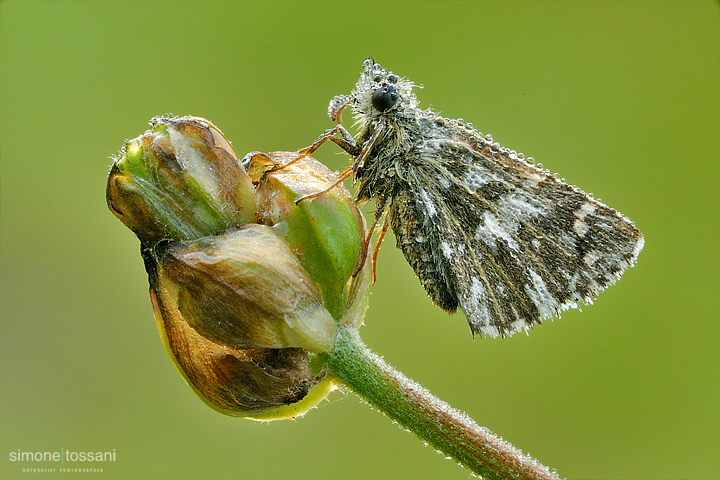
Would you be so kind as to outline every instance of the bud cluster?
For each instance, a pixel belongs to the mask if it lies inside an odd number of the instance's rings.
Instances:
[[[149,278],[151,299],[164,345],[184,378],[206,403],[225,414],[260,419],[293,418],[320,402],[335,386],[316,354],[333,351],[338,325],[359,326],[367,306],[369,283],[368,267],[357,273],[366,225],[350,194],[341,186],[329,190],[337,176],[309,156],[291,164],[296,152],[250,153],[241,162],[218,128],[206,120],[195,117],[162,117],[151,120],[151,130],[126,144],[111,165],[106,195],[109,208],[141,240],[141,250]],[[326,193],[297,203],[300,198],[322,192]]]

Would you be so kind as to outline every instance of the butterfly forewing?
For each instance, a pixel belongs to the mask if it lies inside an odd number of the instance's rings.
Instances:
[[[578,303],[588,303],[635,261],[642,238],[631,222],[615,211],[510,153],[457,126],[450,125],[436,131],[438,138],[429,141],[434,146],[406,172],[407,187],[395,194],[390,210],[391,220],[398,244],[434,302],[447,310],[454,310],[458,303],[463,308],[473,332],[492,336],[513,334]]]

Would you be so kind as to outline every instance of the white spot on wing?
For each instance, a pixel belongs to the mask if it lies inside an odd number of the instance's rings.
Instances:
[[[463,181],[466,187],[469,192],[474,194],[477,190],[489,182],[489,180],[486,174],[487,172],[483,169],[475,165],[471,165],[468,170],[463,177]]]
[[[589,267],[593,267],[595,263],[600,257],[600,253],[594,250],[593,250],[586,253],[583,258],[584,263]]]
[[[499,198],[497,206],[497,210],[524,223],[529,221],[546,212],[546,208],[535,199],[521,194],[513,193],[512,194],[504,195]]]
[[[477,277],[473,277],[470,286],[468,298],[469,304],[463,306],[465,311],[469,318],[472,324],[478,328],[481,334],[496,337],[500,334],[497,327],[491,325],[487,302],[487,293],[484,284]]]
[[[579,219],[576,219],[573,224],[573,228],[575,232],[578,236],[583,237],[587,232],[589,230],[589,226]]]
[[[470,288],[470,299],[472,303],[477,305],[485,303],[486,298],[486,291],[484,286],[480,280],[476,277],[473,277]]]
[[[426,190],[422,188],[421,192],[421,196],[424,203],[427,214],[431,217],[436,216],[437,212],[436,206],[430,198]]]
[[[633,263],[634,265],[634,261],[637,257],[644,246],[644,237],[641,236],[635,247],[633,251]]]
[[[546,175],[530,170],[520,172],[520,176],[527,180],[531,183],[533,187],[535,187],[546,178]]]
[[[596,210],[596,206],[588,202],[585,202],[580,209],[575,212],[575,216],[576,218],[573,225],[573,229],[578,236],[582,237],[586,234],[590,227],[585,223],[586,216],[594,214]]]
[[[485,243],[492,248],[496,248],[496,239],[499,238],[505,240],[509,247],[515,251],[519,251],[519,245],[510,233],[501,226],[497,218],[491,212],[487,211],[483,214],[484,226],[482,225],[478,226],[475,237]]]
[[[450,260],[452,257],[454,252],[450,246],[447,242],[443,241],[440,245],[441,250],[446,259]]]
[[[437,174],[437,180],[444,190],[445,189],[449,188],[451,185],[450,181],[443,175],[441,174]]]
[[[554,297],[550,294],[541,276],[534,271],[535,270],[528,269],[528,273],[533,285],[526,284],[525,287],[526,292],[538,309],[541,318],[551,318],[557,307],[557,302]]]

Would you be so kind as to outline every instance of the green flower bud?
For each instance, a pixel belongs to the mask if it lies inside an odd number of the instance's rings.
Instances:
[[[246,172],[239,163],[233,149],[217,127],[205,119],[194,117],[158,117],[151,120],[152,128],[141,136],[127,142],[112,164],[106,192],[107,203],[112,212],[145,243],[166,239],[192,239],[218,232],[230,226],[255,222],[255,200],[253,186]]]
[[[353,284],[349,281],[358,267],[366,228],[364,219],[347,190],[341,185],[333,186],[337,180],[336,176],[324,165],[309,157],[281,168],[277,166],[290,162],[298,156],[296,152],[275,152],[270,154],[256,153],[246,155],[243,163],[248,165],[250,176],[257,185],[257,198],[260,221],[267,225],[285,226],[286,240],[298,255],[302,264],[320,288],[326,307],[335,319],[343,318]],[[301,198],[322,192],[319,196],[298,202]]]

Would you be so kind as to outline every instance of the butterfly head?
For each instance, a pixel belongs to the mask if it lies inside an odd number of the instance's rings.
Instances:
[[[414,109],[417,105],[417,100],[413,91],[414,83],[387,70],[370,58],[363,62],[363,70],[359,78],[354,91],[349,95],[341,95],[336,97],[331,101],[328,113],[333,120],[339,122],[342,109],[347,105],[351,105],[356,116],[361,121],[368,122],[383,115],[388,116]]]

